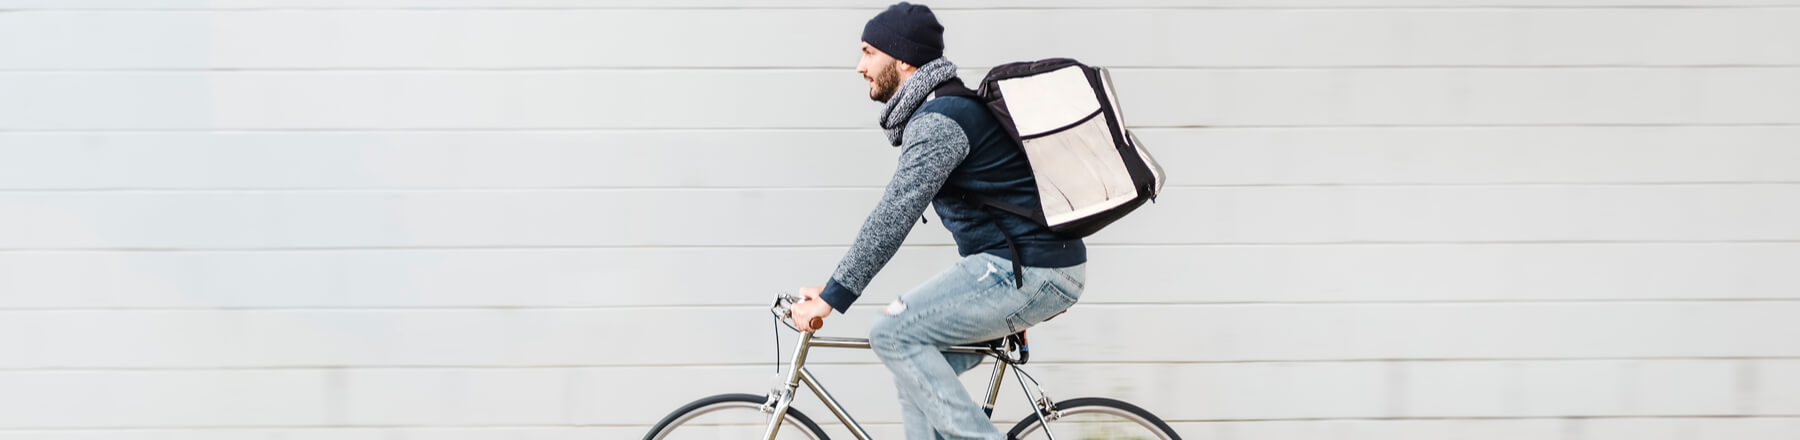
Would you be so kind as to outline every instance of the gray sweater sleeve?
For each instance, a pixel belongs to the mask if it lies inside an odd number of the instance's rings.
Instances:
[[[821,297],[841,313],[847,310],[873,278],[894,255],[931,200],[944,185],[949,175],[968,154],[970,146],[962,129],[955,121],[941,114],[926,111],[911,119],[905,130],[898,166],[886,188],[879,204],[867,218],[853,244],[834,271]]]

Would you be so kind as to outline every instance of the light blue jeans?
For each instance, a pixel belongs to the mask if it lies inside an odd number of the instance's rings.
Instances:
[[[870,332],[871,347],[895,377],[906,437],[911,440],[954,439],[1003,439],[1002,435],[956,377],[980,363],[982,356],[940,352],[949,346],[991,340],[1031,327],[1071,307],[1078,299],[1085,281],[1085,265],[1057,268],[1025,267],[1023,279],[1024,289],[1015,288],[1011,261],[985,253],[972,255],[896,300],[905,306],[892,305],[877,319]]]

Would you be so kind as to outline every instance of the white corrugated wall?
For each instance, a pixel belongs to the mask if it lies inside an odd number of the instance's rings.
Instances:
[[[0,440],[367,439],[634,439],[668,410],[707,393],[764,391],[774,357],[765,305],[775,292],[823,282],[879,193],[897,152],[884,145],[855,65],[860,28],[886,1],[314,0],[0,0]],[[1035,369],[1058,398],[1101,394],[1135,401],[1168,419],[1189,439],[1356,439],[1752,440],[1800,438],[1800,0],[1071,0],[1038,2],[939,2],[951,56],[972,77],[1001,62],[1064,55],[1113,68],[1127,118],[1173,176],[1161,200],[1091,239],[1090,285],[1079,308],[1034,331]],[[860,337],[878,306],[955,260],[947,235],[935,222],[921,226],[851,314],[831,320],[825,333]],[[899,438],[888,376],[868,352],[817,352],[814,370],[882,438]],[[1010,390],[999,419],[1026,414]]]

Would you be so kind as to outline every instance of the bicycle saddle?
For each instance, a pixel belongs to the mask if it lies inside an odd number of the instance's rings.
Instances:
[[[1006,350],[1006,342],[1010,340],[1014,341],[1019,352],[1018,363],[1023,365],[1029,358],[1029,347],[1026,336],[1026,331],[1021,331],[1007,336],[981,342],[975,344],[989,347],[993,349],[1002,351]]]

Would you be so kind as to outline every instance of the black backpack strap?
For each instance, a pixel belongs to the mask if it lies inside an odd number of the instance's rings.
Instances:
[[[981,101],[980,96],[974,91],[966,87],[959,77],[954,77],[939,84],[932,92],[938,96],[962,96]]]
[[[986,207],[990,207],[1031,220],[1036,223],[1047,226],[1047,220],[1041,217],[1037,211],[982,194],[963,190],[946,185],[939,191],[942,195],[954,197]]]
[[[1039,217],[1037,213],[1033,210],[988,196],[974,193],[966,193],[965,199],[973,202],[1032,220],[1037,223],[1045,223],[1045,220]]]
[[[1012,255],[1011,261],[1013,270],[1015,277],[1015,288],[1023,291],[1022,271],[1023,267],[1021,262],[1019,249],[1012,234],[1002,227],[996,222],[996,226],[1000,231],[1006,242]]]

